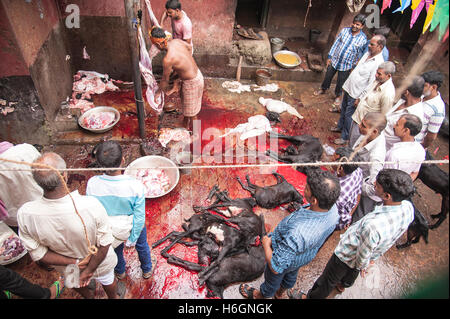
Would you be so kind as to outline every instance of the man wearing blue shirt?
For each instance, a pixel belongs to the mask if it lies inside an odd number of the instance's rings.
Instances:
[[[383,201],[383,205],[377,207],[371,212],[355,223],[342,235],[338,244],[327,264],[322,274],[316,281],[307,294],[301,292],[291,292],[287,294],[293,299],[326,299],[335,288],[339,293],[353,285],[359,274],[363,277],[367,274],[368,267],[391,248],[407,229],[414,218],[414,207],[407,199],[414,193],[414,185],[410,175],[402,171],[394,169],[383,169],[378,175],[375,185],[376,193]]]
[[[338,75],[335,91],[335,101],[333,105],[334,107],[329,111],[336,112],[336,107],[338,110],[340,103],[340,97],[342,94],[342,86],[347,79],[351,71],[356,65],[363,52],[367,41],[367,37],[362,30],[365,25],[366,16],[362,14],[358,14],[354,19],[351,27],[343,28],[337,37],[329,52],[326,65],[327,65],[327,70],[322,84],[320,90],[313,92],[315,96],[326,93],[326,92],[330,87],[332,80],[337,71]]]
[[[309,263],[316,255],[319,249],[334,230],[339,220],[338,212],[335,203],[340,194],[340,186],[338,178],[329,172],[318,169],[313,169],[308,172],[307,183],[304,195],[310,205],[309,209],[301,208],[283,219],[271,234],[262,237],[262,244],[265,252],[266,264],[264,275],[265,280],[259,291],[244,284],[240,285],[239,290],[242,295],[249,299],[258,299],[274,297],[281,298],[284,292],[295,285],[299,268]]]
[[[125,246],[128,248],[135,247],[141,264],[142,273],[142,277],[146,279],[150,278],[156,264],[156,258],[151,253],[147,240],[147,230],[145,224],[145,187],[141,182],[130,176],[126,175],[122,175],[121,170],[111,170],[102,175],[90,178],[87,184],[86,190],[86,194],[97,198],[105,208],[109,217],[126,216],[131,217],[132,225],[129,236],[125,243],[120,243],[114,250],[117,256],[118,260],[114,270],[117,278],[122,281],[126,276],[126,263],[123,252]],[[115,141],[106,141],[99,144],[95,156],[96,160],[100,167],[113,168],[117,168],[121,167],[123,160],[122,153],[122,149],[119,143]]]

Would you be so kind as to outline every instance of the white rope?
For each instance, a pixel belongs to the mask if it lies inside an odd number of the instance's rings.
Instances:
[[[221,165],[207,165],[175,166],[160,166],[150,167],[124,168],[108,168],[104,167],[94,168],[74,168],[58,169],[62,172],[87,171],[110,171],[123,170],[160,169],[209,169],[246,168],[281,167],[279,166],[293,167],[330,166],[352,165],[356,165],[387,164],[399,164],[399,161],[383,161],[378,162],[325,162],[303,163],[280,163],[258,164],[243,164]],[[401,163],[416,164],[449,164],[449,160],[426,160],[422,161],[401,161]],[[0,171],[45,171],[49,169],[11,168],[2,168]],[[0,161],[8,161],[1,158]]]

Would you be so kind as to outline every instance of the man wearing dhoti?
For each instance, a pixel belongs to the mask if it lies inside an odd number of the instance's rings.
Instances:
[[[184,121],[183,125],[187,130],[192,131],[192,122],[196,115],[200,112],[204,85],[204,81],[203,76],[191,54],[191,46],[183,40],[177,39],[172,39],[168,37],[163,29],[154,26],[150,33],[150,39],[159,49],[168,51],[163,59],[163,77],[160,84],[160,88],[166,95],[170,95],[180,90],[180,83],[181,83],[182,112],[184,116]],[[180,81],[176,81],[171,89],[169,87],[169,79],[172,72],[176,72],[178,74]]]

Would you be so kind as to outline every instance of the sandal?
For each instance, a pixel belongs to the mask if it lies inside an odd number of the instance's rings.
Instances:
[[[322,95],[326,93],[327,92],[322,89],[321,89],[317,91],[314,91],[313,95],[316,96]]]
[[[150,271],[145,273],[143,271],[142,277],[145,279],[149,279],[153,274],[156,267],[157,261],[157,260],[156,256],[152,254],[151,258],[152,266],[151,270]]]
[[[124,298],[126,291],[126,287],[124,282],[122,281],[118,281],[117,284],[117,294],[119,298],[120,299],[124,299]]]
[[[244,298],[249,299],[254,299],[254,298],[253,294],[256,289],[249,286],[250,285],[245,284],[241,284],[239,287],[239,291]]]
[[[65,287],[62,281],[62,278],[60,278],[60,279],[54,282],[51,287],[55,286],[56,290],[55,293],[55,298],[53,299],[58,299],[65,289]]]
[[[289,289],[287,293],[288,297],[291,299],[303,299],[303,296],[307,294],[299,290],[297,291],[292,290],[294,289]]]
[[[332,106],[333,107],[328,110],[328,111],[332,113],[340,113],[340,107],[337,105],[333,104]]]

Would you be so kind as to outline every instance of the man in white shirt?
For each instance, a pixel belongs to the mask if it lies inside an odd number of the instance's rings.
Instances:
[[[429,147],[436,138],[442,124],[445,118],[445,104],[441,97],[439,90],[444,80],[444,77],[442,73],[438,71],[429,71],[422,74],[425,82],[422,101],[424,109],[424,121],[422,131],[416,136],[416,140],[422,143],[425,148]]]
[[[5,223],[13,228],[13,230],[17,231],[17,210],[25,203],[42,197],[43,191],[41,187],[34,180],[29,166],[0,161],[0,197],[4,203],[9,216],[5,221]],[[13,146],[9,148],[0,155],[1,158],[14,161],[31,163],[41,155],[35,147],[29,144],[24,143]],[[25,169],[29,171],[9,171],[14,168]]]
[[[389,61],[381,63],[375,76],[375,80],[367,89],[363,91],[361,98],[355,101],[356,109],[352,117],[352,121],[349,139],[349,145],[353,145],[360,136],[359,129],[359,125],[364,117],[369,112],[378,112],[385,114],[391,109],[394,103],[395,93],[395,88],[392,79],[392,77],[395,72],[395,63]]]
[[[396,169],[404,171],[411,176],[413,181],[417,178],[421,166],[421,162],[425,160],[426,155],[425,150],[421,144],[413,139],[421,131],[422,125],[420,118],[412,114],[403,114],[394,127],[395,135],[399,137],[401,141],[394,144],[392,148],[386,153],[386,162],[397,162],[393,164],[386,163],[383,168],[387,169]]]
[[[402,93],[402,97],[392,108],[386,115],[387,121],[387,125],[384,131],[386,138],[386,149],[388,152],[395,143],[400,142],[400,138],[396,136],[394,131],[394,127],[399,119],[403,114],[408,113],[413,114],[417,116],[421,119],[423,126],[424,120],[424,108],[422,103],[421,98],[424,88],[424,79],[420,76],[414,76],[412,81],[408,88]]]
[[[69,265],[77,266],[80,270],[79,275],[72,278],[65,277],[66,285],[69,280],[73,282],[76,291],[86,298],[93,298],[93,293],[86,287],[92,278],[101,283],[108,297],[113,299],[117,298],[117,281],[114,275],[114,268],[117,262],[117,258],[111,246],[113,239],[112,232],[105,209],[96,198],[89,196],[82,196],[75,190],[71,195],[76,206],[76,211],[71,198],[66,192],[64,185],[56,172],[52,171],[33,171],[33,179],[42,187],[44,194],[42,198],[26,203],[19,210],[17,215],[20,239],[34,261],[41,261],[49,265],[53,265],[57,271],[63,274]],[[45,153],[33,163],[48,165],[59,170],[67,168],[65,162],[57,153]],[[95,245],[97,252],[92,255],[86,238],[88,238],[91,245]],[[64,177],[67,181],[67,173],[65,172]]]
[[[355,110],[355,101],[360,98],[369,85],[375,80],[375,76],[378,68],[384,61],[382,54],[382,50],[386,44],[386,40],[384,36],[380,35],[376,35],[370,40],[369,47],[369,51],[363,55],[355,68],[351,73],[349,77],[343,85],[344,95],[341,107],[340,119],[337,127],[332,127],[331,130],[335,132],[341,131],[341,138],[334,140],[334,143],[338,145],[343,145],[348,144],[350,128],[352,121],[352,116]]]
[[[386,118],[382,113],[370,112],[366,114],[359,126],[361,135],[356,142],[353,148],[364,162],[371,162],[371,164],[367,164],[359,165],[363,172],[363,181],[361,197],[360,201],[352,217],[352,223],[356,222],[368,213],[372,211],[377,204],[381,203],[381,199],[375,195],[375,190],[374,183],[379,172],[383,169],[384,161],[386,156],[385,139],[383,132],[386,126]]]

